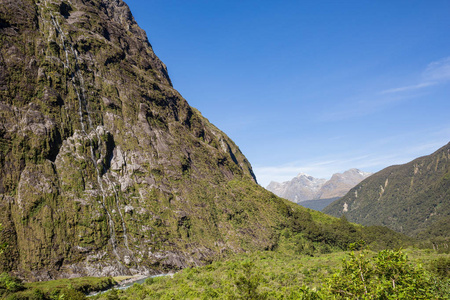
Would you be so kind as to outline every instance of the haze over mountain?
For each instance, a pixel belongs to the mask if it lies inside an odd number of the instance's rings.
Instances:
[[[371,175],[371,173],[363,172],[357,169],[351,169],[341,173],[336,173],[328,180],[315,178],[306,174],[302,173],[299,174],[291,180],[282,183],[274,182],[272,181],[266,188],[279,196],[290,200],[297,203],[310,200],[329,199],[335,199],[343,196],[353,187],[364,179]]]
[[[450,237],[450,142],[432,154],[418,158],[406,164],[391,166],[374,174],[350,190],[345,196],[329,205],[323,211],[334,216],[345,215],[349,221],[367,225],[382,225],[403,233],[413,236],[421,235],[427,238],[438,236]]]

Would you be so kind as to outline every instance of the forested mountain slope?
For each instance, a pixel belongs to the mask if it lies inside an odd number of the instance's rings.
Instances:
[[[450,143],[430,155],[418,158],[406,164],[389,167],[371,176],[363,181],[342,198],[326,207],[323,211],[334,216],[345,214],[349,221],[367,225],[382,225],[403,233],[414,236],[426,231],[428,236],[434,235],[439,236],[449,236],[449,231],[444,229],[450,224]]]

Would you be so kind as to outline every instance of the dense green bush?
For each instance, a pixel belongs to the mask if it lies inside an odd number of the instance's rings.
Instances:
[[[338,299],[440,299],[444,294],[436,288],[435,283],[425,271],[419,266],[415,266],[410,263],[406,255],[402,251],[384,250],[372,259],[365,250],[357,254],[352,251],[347,259],[343,260],[343,268],[328,279],[325,287],[326,293],[332,295]]]
[[[215,262],[210,265],[198,268],[188,268],[170,277],[161,277],[149,279],[142,285],[135,285],[127,290],[108,293],[93,298],[98,300],[117,299],[302,299],[306,300],[325,299],[448,299],[450,288],[447,280],[435,278],[418,264],[410,261],[404,252],[399,250],[384,250],[377,253],[366,250],[355,250],[345,253],[315,254],[314,257],[295,254],[294,242],[299,235],[284,230],[281,235],[283,245],[276,251],[255,252],[251,254],[241,255],[227,261]],[[438,259],[434,266],[441,271],[446,264],[446,260]],[[352,244],[353,249],[361,249],[365,243]],[[419,252],[421,258],[427,253]]]
[[[6,273],[2,273],[0,276],[0,290],[4,290],[8,292],[16,292],[24,289],[24,287],[21,281],[17,278],[11,276]]]
[[[31,292],[33,293],[28,297],[29,299],[30,300],[45,300],[47,299],[44,294],[40,289],[35,289]]]
[[[70,299],[71,300],[83,300],[87,299],[85,294],[79,291],[69,287],[62,290],[61,290],[59,294],[56,295],[55,294],[53,299],[62,300]]]
[[[313,242],[305,237],[303,232],[298,233],[285,229],[281,231],[278,248],[273,251],[259,251],[237,255],[221,261],[217,261],[203,267],[187,268],[171,276],[148,278],[144,284],[135,284],[127,290],[114,290],[91,297],[95,300],[142,299],[294,299],[314,300],[324,299],[448,299],[450,294],[448,272],[450,257],[432,250],[408,249],[408,253],[414,257],[411,261],[402,250],[383,250],[378,253],[364,249],[365,242],[350,243],[350,252],[336,251],[337,246],[328,249],[331,253],[321,254],[326,244],[319,242]],[[32,283],[26,283],[24,291],[10,292],[24,288],[20,281],[3,273],[0,277],[0,291],[4,291],[0,298],[5,299],[81,300],[87,298],[82,291],[87,292],[94,286],[105,287],[113,282],[113,278],[83,278]],[[421,267],[419,261],[427,265],[427,270]]]
[[[235,277],[234,283],[237,289],[237,299],[255,300],[264,299],[265,295],[258,292],[258,288],[262,279],[261,276],[253,271],[254,267],[254,263],[250,261],[244,261],[241,266],[242,268],[242,273]]]
[[[430,262],[428,269],[438,277],[441,279],[450,279],[450,257],[446,256],[448,257],[440,257]]]

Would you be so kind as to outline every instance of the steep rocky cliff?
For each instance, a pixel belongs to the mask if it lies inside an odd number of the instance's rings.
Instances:
[[[107,275],[151,273],[205,263],[216,257],[239,251],[270,248],[275,244],[274,229],[283,225],[292,208],[289,204],[258,187],[250,165],[239,149],[226,135],[211,124],[186,102],[172,86],[165,66],[155,55],[144,31],[139,28],[125,3],[119,0],[0,0],[0,222],[4,228],[0,238],[9,245],[1,260],[1,268],[32,280],[89,275]]]
[[[371,176],[353,188],[342,198],[326,207],[323,211],[334,216],[340,216],[344,214],[350,221],[366,225],[382,225],[403,233],[414,236],[420,235],[424,238],[429,238],[435,235],[450,238],[449,228],[450,220],[450,143],[431,154],[418,158],[406,164],[389,167]],[[424,231],[428,234],[423,235]]]
[[[173,87],[165,66],[155,55],[145,33],[138,27],[125,3],[120,0],[0,0],[0,225],[0,245],[8,244],[0,257],[0,272],[6,271],[27,280],[44,280],[64,277],[139,274],[153,274],[205,263],[238,252],[276,248],[280,234],[299,233],[306,248],[321,251],[346,248],[348,244],[362,239],[383,246],[397,244],[403,237],[375,228],[363,228],[317,212],[312,212],[274,195],[258,185],[249,163],[234,143],[187,103]]]

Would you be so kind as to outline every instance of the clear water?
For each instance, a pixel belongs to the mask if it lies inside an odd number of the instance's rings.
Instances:
[[[142,284],[149,278],[153,278],[165,276],[169,275],[171,274],[160,274],[156,275],[148,276],[146,277],[137,279],[133,281],[127,282],[126,284],[115,286],[107,290],[90,294],[87,296],[90,297],[105,293],[113,289],[120,290],[125,290],[134,285],[135,284]]]

